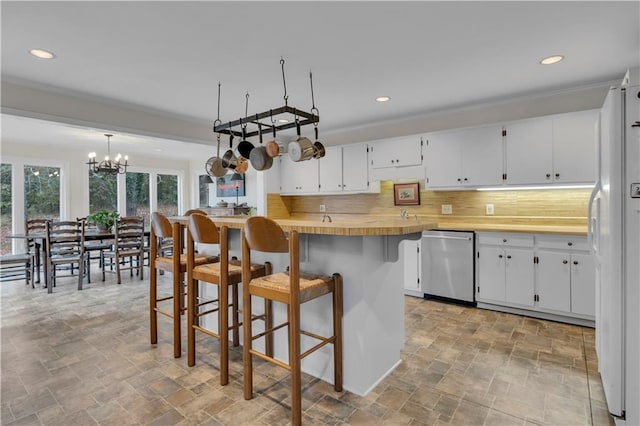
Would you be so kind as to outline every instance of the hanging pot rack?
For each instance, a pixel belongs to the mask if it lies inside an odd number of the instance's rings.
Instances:
[[[319,113],[314,103],[311,113],[288,105],[288,97],[286,89],[286,84],[284,68],[285,61],[281,58],[280,62],[282,70],[285,105],[280,107],[252,115],[247,115],[240,119],[223,123],[216,121],[213,128],[214,133],[247,138],[259,135],[259,128],[278,131],[312,124],[316,127],[320,120]],[[278,117],[287,116],[287,122],[279,123]],[[249,124],[255,126],[257,130],[246,130]],[[313,85],[312,88],[312,100],[313,98]]]

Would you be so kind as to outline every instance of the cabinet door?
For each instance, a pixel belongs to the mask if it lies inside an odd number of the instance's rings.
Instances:
[[[462,184],[470,186],[494,186],[502,184],[503,166],[503,147],[502,128],[497,126],[471,129],[466,131],[460,147]]]
[[[343,179],[343,158],[342,147],[337,146],[325,148],[326,153],[324,157],[318,160],[320,187],[320,192],[331,192],[342,191]]]
[[[479,251],[478,280],[478,285],[476,299],[480,300],[501,301],[505,301],[505,272],[504,251],[501,247],[480,246],[478,250]]]
[[[408,240],[402,241],[404,262],[404,288],[408,290],[418,291],[421,292],[421,284],[419,280],[420,276],[420,260],[419,249],[420,241]]]
[[[425,152],[426,174],[427,175],[426,184],[427,188],[448,187],[460,186],[462,178],[461,175],[460,154],[461,138],[461,132],[447,132],[428,135],[425,138]]]
[[[366,191],[368,188],[367,144],[355,144],[353,145],[346,145],[342,147],[343,179],[343,191]]]
[[[574,254],[571,255],[571,312],[584,315],[595,316],[595,263],[592,255],[588,254]]]
[[[505,143],[507,184],[540,184],[552,182],[552,118],[543,118],[513,123],[506,126],[506,136]]]
[[[319,181],[318,170],[318,161],[314,159],[297,162],[292,161],[287,157],[281,157],[281,193],[317,193]]]
[[[507,248],[505,252],[506,256],[505,282],[506,280],[505,300],[510,303],[521,305],[530,306],[534,306],[534,284],[533,249]]]
[[[561,253],[543,250],[538,250],[538,257],[539,261],[537,267],[537,287],[539,299],[538,306],[543,309],[550,309],[559,311],[570,312],[571,306],[570,275],[571,271],[570,264],[570,257],[569,253]]]
[[[556,183],[595,183],[596,167],[596,151],[597,147],[596,128],[598,117],[598,111],[584,111],[579,113],[560,114],[553,117],[553,178]]]
[[[375,141],[370,144],[371,148],[371,164],[372,168],[400,167],[418,165],[422,165],[422,155],[421,138],[418,136],[412,136],[410,137],[390,139]]]

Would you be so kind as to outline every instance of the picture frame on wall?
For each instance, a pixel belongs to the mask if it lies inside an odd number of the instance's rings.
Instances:
[[[394,205],[398,206],[411,205],[420,205],[420,199],[419,182],[413,183],[404,183],[394,184]]]
[[[245,196],[245,174],[228,174],[223,176],[216,179],[216,197],[219,198],[226,197]],[[232,176],[237,175],[242,178],[237,180],[232,180]]]

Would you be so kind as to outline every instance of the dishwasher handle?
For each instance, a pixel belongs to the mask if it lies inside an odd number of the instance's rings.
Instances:
[[[471,241],[473,237],[458,237],[452,236],[438,235],[434,235],[424,234],[423,233],[422,238],[434,239],[455,240]]]

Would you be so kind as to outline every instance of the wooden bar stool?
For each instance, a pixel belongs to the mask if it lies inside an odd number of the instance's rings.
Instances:
[[[187,269],[187,255],[181,252],[181,226],[177,221],[172,225],[166,216],[158,212],[154,212],[151,220],[150,247],[150,339],[152,344],[157,344],[157,314],[160,313],[173,319],[174,349],[174,357],[178,359],[181,355],[181,334],[180,317],[185,308],[184,298],[185,294],[184,287],[184,276]],[[172,296],[157,298],[157,276],[158,270],[173,273]],[[217,256],[205,256],[199,255],[193,259],[197,265],[219,261]],[[157,303],[173,300],[172,311],[166,311],[159,308]],[[164,242],[172,241],[172,245],[169,256],[165,252],[168,248]]]
[[[228,245],[228,227],[222,226],[219,232],[214,222],[205,215],[195,214],[189,217],[187,237],[187,290],[188,308],[187,313],[188,321],[187,348],[189,366],[195,366],[195,331],[199,331],[220,340],[220,383],[225,386],[228,382],[228,330],[232,330],[233,334],[232,341],[234,346],[239,346],[239,327],[244,324],[239,321],[238,285],[242,280],[242,268],[237,260],[229,260]],[[195,243],[202,244],[220,244],[220,262],[211,264],[195,265]],[[218,286],[218,299],[209,300],[199,297],[199,281]],[[247,263],[246,268],[249,275],[253,277],[263,276],[271,272],[271,264],[253,264]],[[200,318],[218,312],[218,327],[217,331],[205,328],[201,323]],[[218,304],[216,308],[205,310],[201,308],[214,303]],[[229,305],[232,309],[232,325],[229,327]],[[229,304],[229,285],[232,289],[232,302]],[[243,323],[252,322],[250,318]],[[260,319],[265,316],[253,318]]]
[[[299,271],[299,236],[297,231],[290,231],[288,240],[283,230],[276,222],[265,217],[256,216],[248,218],[242,230],[242,265],[249,265],[251,251],[274,253],[289,253],[289,272],[278,273],[257,278],[251,276],[249,268],[243,267],[243,316],[245,325],[243,335],[244,399],[253,399],[252,359],[254,355],[291,371],[291,420],[293,425],[301,425],[302,416],[301,360],[318,349],[329,343],[333,343],[334,363],[334,390],[342,392],[342,279],[340,274],[336,273],[329,277]],[[333,336],[324,337],[300,329],[300,307],[303,303],[331,293],[333,304]],[[252,335],[251,322],[247,320],[251,314],[251,296],[261,297],[267,300],[287,304],[287,321],[277,326],[268,326],[262,334]],[[288,364],[274,358],[269,354],[262,353],[252,348],[252,341],[261,337],[270,335],[284,326],[288,326],[288,346],[289,360]],[[319,340],[317,345],[301,353],[301,334]]]

